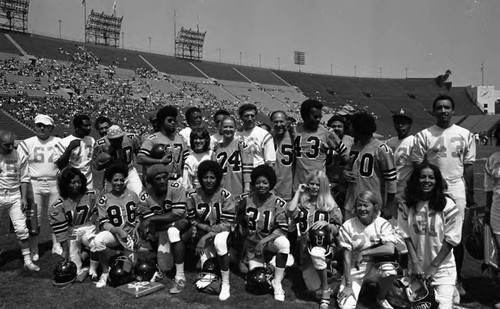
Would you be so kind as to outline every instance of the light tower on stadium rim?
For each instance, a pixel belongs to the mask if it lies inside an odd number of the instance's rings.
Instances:
[[[28,29],[28,15],[30,0],[0,0],[0,28],[7,29],[11,31],[15,31],[22,32],[26,33]]]
[[[89,43],[93,43],[98,45],[111,46],[117,48],[119,47],[120,36],[123,17],[116,17],[116,1],[113,7],[113,15],[106,14],[103,12],[98,13],[92,10],[89,16],[86,21],[85,32],[85,42]]]

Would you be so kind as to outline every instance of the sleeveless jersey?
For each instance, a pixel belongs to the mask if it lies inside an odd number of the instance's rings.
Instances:
[[[377,139],[373,138],[367,145],[363,146],[358,142],[353,145],[351,149],[348,169],[349,168],[354,174],[357,180],[353,183],[349,183],[347,192],[345,209],[350,211],[354,210],[355,201],[359,194],[365,191],[372,191],[384,205],[386,192],[396,194],[397,176],[391,151],[386,145]]]
[[[218,147],[214,151],[212,159],[218,162],[222,168],[223,172],[223,177],[221,186],[227,189],[234,196],[238,196],[243,193],[244,183],[250,183],[250,175],[253,168],[253,158],[249,148],[238,138],[235,138],[231,143],[223,147]]]
[[[167,165],[168,170],[169,174],[172,174],[177,176],[181,176],[183,172],[183,168],[184,162],[188,155],[189,150],[182,136],[176,133],[174,139],[172,140],[160,132],[156,132],[146,138],[143,142],[139,151],[139,156],[143,155],[150,156],[150,151],[155,144],[163,144],[167,145],[167,149],[170,149],[172,152],[173,159],[171,163]]]
[[[139,200],[138,196],[133,192],[126,189],[122,196],[118,197],[109,192],[101,196],[98,203],[98,209],[99,223],[101,227],[105,223],[110,223],[115,227],[121,228],[127,233],[131,234],[135,228],[137,208]]]
[[[113,159],[119,159],[128,165],[130,172],[134,167],[134,163],[133,156],[139,151],[140,147],[139,142],[139,138],[135,134],[131,133],[126,133],[123,138],[121,146],[112,156]],[[107,136],[104,136],[96,141],[96,144],[94,150],[94,160],[102,153],[107,153],[109,149],[110,142]]]
[[[276,167],[275,169],[277,177],[277,182],[274,188],[274,191],[276,195],[288,201],[292,199],[293,171],[294,154],[293,143],[290,134],[287,130],[281,140],[274,138],[275,143],[276,155]]]
[[[18,151],[29,157],[28,165],[30,177],[33,178],[46,177],[56,179],[58,171],[54,158],[54,148],[61,138],[51,136],[46,140],[42,140],[35,136],[21,142],[18,147]]]
[[[142,191],[139,198],[139,212],[142,216],[144,220],[152,216],[165,214],[171,211],[175,214],[181,217],[184,217],[186,213],[186,195],[184,187],[179,182],[168,180],[168,189],[165,197],[158,197],[150,187]]]
[[[68,198],[66,199],[58,198],[54,204],[50,206],[48,211],[49,215],[49,222],[56,236],[57,242],[67,241],[72,234],[73,229],[83,226],[91,225],[95,224],[96,219],[96,215],[98,211],[97,203],[98,195],[99,195],[97,190],[89,189],[77,203]]]
[[[286,235],[288,231],[288,222],[286,214],[287,202],[274,194],[271,194],[264,202],[260,201],[254,193],[245,196],[241,202],[239,208],[243,213],[244,219],[248,224],[249,235],[246,237],[250,242],[255,243],[271,234],[275,230],[279,230],[284,235]]]
[[[189,193],[187,205],[188,211],[188,218],[192,223],[197,222],[211,225],[215,232],[230,231],[232,225],[235,221],[235,202],[233,196],[229,191],[219,186],[219,188],[211,197],[207,196],[203,190],[199,188]]]

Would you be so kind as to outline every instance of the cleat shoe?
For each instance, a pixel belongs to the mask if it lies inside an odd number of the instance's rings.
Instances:
[[[28,270],[29,271],[36,271],[36,272],[40,271],[40,270],[39,266],[35,265],[33,262],[29,261],[30,262],[25,262],[24,265],[24,269]]]
[[[230,287],[229,283],[222,283],[220,295],[219,293],[219,300],[223,301],[227,300],[230,296]]]
[[[81,269],[80,270],[77,274],[76,279],[76,281],[81,282],[79,283],[83,282],[88,275],[89,273],[89,269],[90,268],[86,267]]]
[[[279,283],[275,284],[273,280],[271,283],[274,290],[274,296],[275,300],[280,301],[284,301],[285,299],[285,292],[282,287],[281,283]]]
[[[328,299],[321,299],[320,302],[319,308],[322,309],[328,309],[330,305],[330,300]]]
[[[377,299],[377,304],[380,309],[394,309],[389,303],[386,299],[381,299],[383,300]]]
[[[185,279],[174,279],[174,282],[172,287],[169,292],[171,293],[169,294],[176,294],[180,293],[184,290],[185,286]]]
[[[33,254],[32,259],[33,262],[35,262],[39,260],[39,255],[40,254],[37,253]]]
[[[97,273],[94,272],[94,273],[89,272],[89,275],[92,282],[97,283],[99,281],[99,277]]]
[[[52,254],[61,255],[62,255],[63,251],[62,246],[59,244],[55,244],[57,245],[53,245],[52,250]]]
[[[100,278],[98,282],[96,283],[96,287],[99,288],[105,287],[107,285],[107,281],[109,274],[105,274],[103,273]]]

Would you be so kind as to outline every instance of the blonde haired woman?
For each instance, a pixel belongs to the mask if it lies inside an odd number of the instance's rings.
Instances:
[[[337,235],[342,222],[342,215],[340,210],[331,193],[328,179],[324,171],[316,171],[307,178],[306,184],[300,184],[288,208],[288,215],[299,223],[300,246],[299,257],[299,264],[302,271],[304,280],[308,289],[313,290],[321,289],[321,306],[327,307],[329,305],[330,293],[327,278],[327,264],[326,257],[333,253],[333,239]]]

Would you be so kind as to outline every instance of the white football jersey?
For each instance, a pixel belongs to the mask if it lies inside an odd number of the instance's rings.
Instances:
[[[408,181],[413,171],[413,164],[411,158],[411,153],[413,145],[414,140],[414,136],[411,135],[401,140],[397,137],[393,137],[385,142],[387,146],[392,149],[394,160],[394,164],[396,168],[397,176],[397,193],[404,193]]]
[[[28,163],[30,178],[36,178],[41,177],[56,178],[58,171],[54,158],[55,146],[60,140],[60,138],[52,136],[45,140],[41,140],[36,136],[24,140],[19,144],[18,149],[19,152],[25,154],[29,159]]]
[[[28,161],[28,157],[17,151],[13,149],[12,153],[6,155],[4,154],[0,154],[0,190],[14,190],[19,189],[21,183],[29,183]]]
[[[92,183],[92,169],[91,164],[95,143],[95,139],[90,136],[86,136],[81,139],[75,136],[71,135],[60,140],[55,146],[54,157],[54,161],[57,161],[64,152],[69,145],[72,140],[76,139],[80,139],[80,147],[75,148],[72,152],[70,158],[69,162],[69,166],[79,169],[85,176],[89,184]]]

